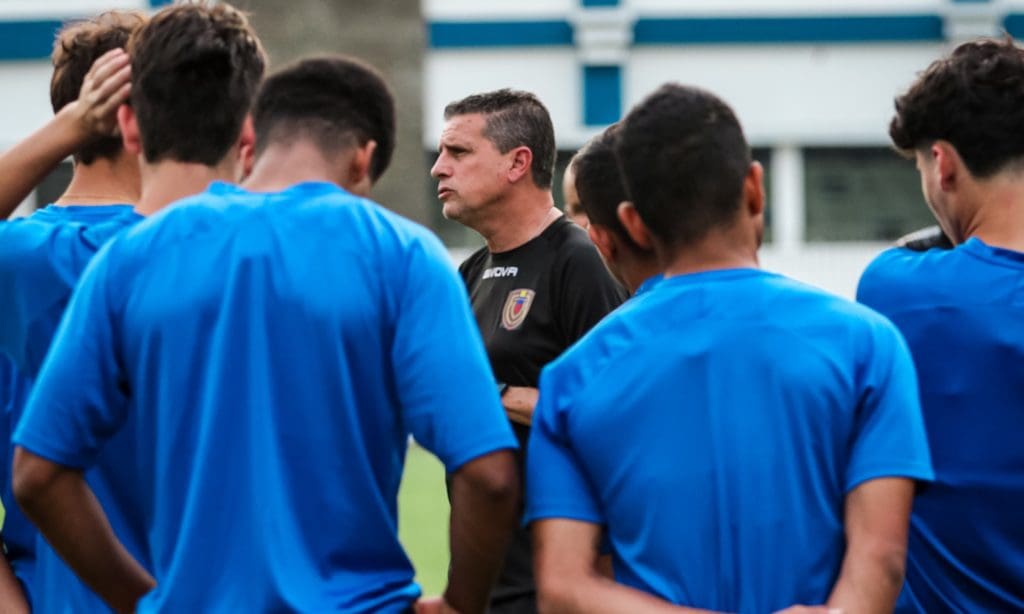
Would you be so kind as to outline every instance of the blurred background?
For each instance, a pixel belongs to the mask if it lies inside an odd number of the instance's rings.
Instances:
[[[442,218],[429,171],[443,123],[444,104],[474,92],[509,86],[536,92],[552,112],[559,149],[559,174],[575,150],[663,82],[678,81],[711,89],[734,106],[767,177],[769,236],[762,254],[764,266],[851,297],[863,267],[892,239],[933,222],[922,200],[915,166],[890,150],[887,131],[895,96],[905,90],[918,72],[957,43],[980,36],[1024,35],[1024,0],[637,0],[239,0],[236,5],[248,11],[271,56],[273,67],[309,53],[329,51],[358,55],[378,67],[390,81],[398,99],[399,143],[393,165],[375,190],[376,200],[436,230],[458,261],[481,243],[473,233]],[[49,119],[49,57],[54,32],[64,21],[114,8],[154,9],[168,2],[157,0],[0,0],[0,150],[18,141]],[[401,501],[401,528],[426,588],[435,592],[444,585],[447,510],[439,466],[424,452],[413,447]],[[20,210],[23,214],[56,198],[70,177],[69,163],[50,176]]]

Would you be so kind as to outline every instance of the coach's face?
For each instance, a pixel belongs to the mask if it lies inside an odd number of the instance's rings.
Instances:
[[[485,136],[486,118],[481,114],[456,115],[446,122],[439,144],[439,154],[430,174],[438,180],[438,198],[443,204],[443,213],[446,218],[467,224],[486,207],[499,199],[508,187],[506,176],[511,163],[511,154],[502,154],[491,140]]]

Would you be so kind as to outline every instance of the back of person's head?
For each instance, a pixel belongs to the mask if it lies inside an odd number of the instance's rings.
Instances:
[[[105,53],[113,49],[126,47],[132,34],[145,23],[146,17],[142,12],[118,11],[108,11],[90,19],[72,22],[66,25],[57,33],[51,57],[53,69],[50,85],[51,104],[55,113],[78,98],[85,77],[96,60]],[[99,158],[112,159],[123,151],[121,137],[104,137],[91,142],[80,149],[74,156],[75,161],[88,165]]]
[[[890,124],[889,132],[895,147],[905,155],[913,156],[915,151],[929,146],[938,139],[951,143],[970,172],[980,178],[988,177],[1024,156],[1024,51],[1010,39],[1002,40],[980,40],[959,45],[948,57],[933,62],[906,92],[895,100],[896,113]]]
[[[703,238],[713,229],[731,224],[739,212],[746,177],[751,165],[751,153],[738,120],[731,108],[714,94],[698,88],[676,84],[665,84],[632,109],[621,124],[616,151],[626,188],[639,215],[658,241],[670,248],[691,244]]]
[[[486,120],[485,135],[501,153],[506,153],[516,147],[527,146],[533,155],[531,167],[533,182],[539,188],[551,190],[556,153],[553,123],[547,109],[533,93],[505,88],[490,92],[475,94],[449,104],[445,107],[444,116],[446,120],[459,115],[482,114]]]
[[[619,124],[614,124],[595,137],[580,149],[570,163],[575,177],[575,186],[580,206],[588,218],[590,224],[600,226],[608,229],[627,245],[638,248],[630,237],[618,217],[618,208],[621,203],[629,200],[622,179],[615,151],[618,133],[620,129]]]
[[[137,117],[145,160],[151,163],[168,160],[214,166],[222,160],[236,141],[264,72],[266,57],[262,46],[244,14],[227,4],[210,5],[199,3],[173,5],[154,14],[146,25],[136,31],[129,44],[132,74],[131,106]]]
[[[300,139],[309,140],[325,153],[332,154],[354,146],[362,146],[371,140],[377,142],[369,170],[372,181],[378,179],[388,167],[395,147],[395,106],[393,97],[385,81],[375,69],[355,59],[339,56],[319,56],[298,61],[268,77],[259,92],[253,111],[257,158],[269,145],[290,143]]]

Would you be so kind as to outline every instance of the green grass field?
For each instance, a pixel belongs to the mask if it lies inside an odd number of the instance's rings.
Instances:
[[[416,569],[416,578],[422,587],[425,595],[438,595],[445,587],[449,560],[448,535],[449,507],[444,484],[444,468],[435,457],[416,445],[411,445],[407,454],[405,470],[399,496],[399,532],[401,540]]]

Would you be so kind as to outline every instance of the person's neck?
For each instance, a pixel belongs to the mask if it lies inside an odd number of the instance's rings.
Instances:
[[[237,168],[233,161],[225,160],[215,166],[208,166],[197,163],[189,163],[166,160],[153,164],[143,164],[141,169],[142,191],[136,207],[138,213],[145,216],[153,215],[168,205],[176,201],[203,191],[214,181],[233,182],[237,180]]]
[[[1024,252],[1024,178],[1010,179],[996,177],[977,194],[977,202],[981,204],[973,209],[973,214],[963,221],[959,234],[965,240],[972,237],[976,237],[988,245],[1020,252]]]
[[[309,182],[322,182],[335,184],[352,193],[364,197],[368,195],[368,185],[355,184],[344,176],[344,169],[348,169],[353,155],[351,151],[343,152],[330,158],[326,157],[321,150],[309,143],[300,141],[289,145],[269,145],[259,156],[250,175],[243,184],[246,189],[255,192],[278,192],[300,183]]]
[[[666,278],[680,275],[717,270],[744,268],[759,268],[759,262],[757,253],[758,245],[757,239],[743,228],[734,226],[720,229],[714,229],[696,243],[668,251],[659,250]]]
[[[656,257],[652,254],[646,254],[644,255],[634,255],[630,256],[628,262],[621,267],[622,283],[624,284],[631,295],[635,294],[641,285],[650,278],[663,273],[661,266]]]
[[[491,213],[487,220],[477,224],[475,228],[484,238],[490,252],[495,253],[506,252],[521,246],[538,236],[563,214],[555,207],[550,191],[536,189],[525,191],[501,203],[497,203],[489,208]]]
[[[139,177],[137,168],[133,169],[124,164],[106,159],[98,159],[89,164],[76,163],[71,180],[65,191],[53,204],[63,206],[101,206],[119,204],[135,205],[139,198]]]

